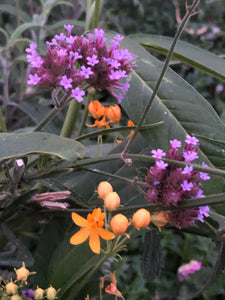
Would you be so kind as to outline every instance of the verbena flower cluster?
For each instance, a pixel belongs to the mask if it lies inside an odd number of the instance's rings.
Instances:
[[[200,261],[194,260],[192,260],[188,263],[183,265],[178,268],[178,277],[179,281],[183,281],[186,276],[192,274],[196,273],[195,272],[200,270],[202,266],[202,263]]]
[[[179,153],[178,148],[183,147],[181,141],[176,140],[170,140],[170,149],[166,152],[160,149],[152,150],[152,156],[156,159],[155,163],[156,164],[149,169],[146,177],[146,181],[150,186],[145,195],[145,196],[149,203],[154,204],[159,204],[165,206],[177,206],[183,199],[198,198],[204,197],[203,191],[200,187],[202,180],[209,180],[210,176],[206,173],[193,170],[193,167],[187,165],[183,168],[179,168],[171,165],[169,165],[162,160],[163,157],[169,159],[191,163],[198,157],[199,142],[197,138],[187,135],[185,140],[186,144],[181,154]],[[179,229],[187,227],[192,224],[197,220],[203,222],[204,216],[208,216],[209,206],[202,206],[196,208],[176,209],[168,212],[170,222]],[[203,166],[207,167],[206,163],[202,163]]]
[[[134,67],[133,61],[136,57],[126,49],[119,49],[121,41],[124,37],[117,34],[111,41],[111,47],[107,49],[107,40],[104,36],[105,32],[101,29],[94,29],[93,33],[87,34],[87,37],[81,36],[73,36],[71,32],[73,25],[63,25],[67,31],[67,35],[60,33],[60,35],[55,35],[51,42],[46,42],[47,50],[45,57],[41,57],[36,51],[37,45],[33,43],[26,49],[28,62],[30,62],[32,69],[27,83],[33,85],[39,85],[46,89],[61,87],[66,93],[70,93],[78,102],[82,102],[85,91],[88,87],[92,87],[98,90],[106,90],[118,99],[118,102],[120,102],[129,88],[128,77]]]

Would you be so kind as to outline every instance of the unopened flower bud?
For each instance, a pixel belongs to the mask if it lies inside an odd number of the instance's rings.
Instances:
[[[169,216],[168,215],[165,211],[160,211],[162,212],[156,212],[152,214],[151,219],[152,223],[159,228],[159,229],[167,224],[169,220]]]
[[[104,204],[106,208],[110,211],[116,210],[120,205],[120,199],[119,195],[115,192],[111,192],[107,194],[104,199]]]
[[[18,287],[15,283],[11,282],[9,282],[9,283],[5,285],[5,287],[7,294],[12,295],[16,294],[18,289]]]
[[[107,112],[107,117],[109,118],[109,122],[112,123],[118,123],[120,121],[121,117],[121,111],[120,107],[116,104],[113,106],[108,107]]]
[[[103,181],[99,183],[98,187],[97,192],[100,198],[104,199],[110,192],[113,192],[113,189],[110,183],[106,181]]]
[[[132,225],[137,229],[147,228],[151,220],[151,216],[149,211],[143,208],[138,210],[133,214],[132,221]]]
[[[42,300],[44,297],[44,290],[38,287],[37,288],[34,292],[34,299],[37,300]]]
[[[25,264],[23,261],[22,266],[22,267],[16,270],[15,268],[15,271],[17,276],[17,280],[20,281],[27,281],[28,276],[30,275],[30,272],[27,268],[26,270]]]
[[[111,220],[110,226],[113,232],[117,235],[121,235],[125,233],[128,227],[128,221],[127,217],[121,214],[116,214]]]
[[[48,300],[54,300],[56,297],[57,291],[51,286],[47,289],[46,290],[46,296]]]
[[[15,295],[11,296],[10,300],[22,300],[22,298],[18,295]]]

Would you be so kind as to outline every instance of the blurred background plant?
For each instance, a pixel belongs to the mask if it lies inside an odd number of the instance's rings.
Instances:
[[[57,289],[68,280],[75,269],[72,263],[67,276],[61,282],[63,267],[68,266],[74,256],[81,257],[80,266],[85,265],[85,258],[90,256],[89,249],[79,247],[75,249],[69,245],[68,240],[71,235],[71,217],[67,210],[49,210],[34,202],[26,203],[38,192],[56,192],[69,190],[70,195],[68,202],[72,208],[87,209],[99,203],[96,196],[93,192],[102,176],[98,175],[91,181],[85,170],[81,170],[78,175],[67,168],[66,163],[62,164],[59,158],[53,161],[46,159],[45,153],[39,157],[35,156],[30,159],[22,152],[23,163],[14,159],[0,166],[1,181],[0,186],[1,209],[5,212],[1,215],[2,224],[0,234],[0,275],[9,281],[13,276],[13,268],[21,267],[21,261],[25,261],[27,266],[38,272],[30,280],[29,285],[34,288],[38,284],[45,290],[52,281]],[[74,25],[73,34],[81,35],[85,32],[86,8],[86,1],[78,0],[63,1],[57,0],[38,1],[2,0],[0,6],[0,99],[2,116],[0,126],[3,132],[29,132],[53,107],[50,91],[27,86],[26,81],[30,68],[27,63],[25,50],[31,42],[37,43],[40,54],[45,54],[45,42],[63,30],[64,23]],[[144,242],[143,232],[128,242],[127,250],[119,254],[124,258],[118,262],[110,260],[105,263],[97,274],[91,278],[88,285],[76,299],[84,299],[89,290],[92,297],[98,297],[99,276],[115,271],[119,289],[126,299],[191,299],[206,281],[216,261],[216,254],[219,246],[213,240],[181,231],[164,230],[158,234],[154,232],[151,237],[155,250],[147,258],[143,256]],[[105,0],[99,22],[99,28],[112,30],[124,35],[143,34],[153,34],[173,37],[181,19],[185,12],[185,1],[141,0]],[[183,40],[210,51],[224,58],[224,38],[225,0],[207,0],[201,2],[198,8],[198,12],[191,20],[182,36]],[[225,121],[225,95],[224,84],[218,79],[203,73],[193,67],[180,63],[175,57],[170,63],[170,67],[202,94],[214,108],[223,122]],[[220,277],[213,285],[199,294],[196,299],[223,299],[225,292],[224,282],[225,274],[220,269],[214,278]],[[203,263],[203,270],[187,277],[182,283],[178,281],[177,272],[179,266],[195,258]],[[66,114],[66,107],[44,128],[48,133],[59,134]],[[145,281],[142,274],[147,262],[154,268],[153,275],[159,275],[158,263],[162,265],[161,275],[150,282]],[[123,188],[122,182],[116,185],[121,188],[122,199],[127,198],[137,204],[139,199],[137,195],[133,196],[133,189]],[[96,150],[96,135],[84,141],[89,150],[88,155],[95,156]],[[117,137],[117,133],[111,133],[111,136],[104,136],[103,141],[108,144],[101,150],[106,151],[112,148],[112,143]],[[143,164],[136,164],[132,171],[122,170],[132,178],[136,169],[143,178]],[[111,96],[106,92],[101,95],[101,102],[105,105],[114,104]],[[32,167],[25,173],[25,180],[20,180],[24,174],[24,164],[37,167],[39,174],[33,173]],[[148,50],[162,61],[165,56],[152,48]],[[123,115],[121,125],[127,126],[127,111],[122,108]],[[83,150],[77,145],[74,149],[76,159]],[[81,277],[75,274],[73,280],[81,281]],[[139,147],[146,147],[146,143],[141,140]],[[95,132],[86,127],[84,133]],[[162,256],[158,257],[159,248],[162,249]],[[114,299],[108,295],[103,299]],[[77,122],[82,122],[79,114]],[[76,127],[72,136],[76,137]],[[18,209],[21,213],[14,217]],[[89,192],[85,186],[89,183]],[[63,159],[71,154],[64,154]],[[93,123],[91,116],[89,124]],[[160,235],[161,247],[158,241]],[[60,146],[53,143],[55,148]],[[6,219],[8,224],[3,224]],[[33,143],[29,139],[27,143]],[[29,191],[30,186],[34,189]]]

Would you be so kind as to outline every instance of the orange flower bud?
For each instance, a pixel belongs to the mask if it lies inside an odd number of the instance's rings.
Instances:
[[[44,297],[44,290],[38,287],[37,288],[34,292],[34,299],[37,300],[42,300]]]
[[[56,299],[57,291],[51,286],[47,289],[46,290],[46,296],[48,300],[52,300]]]
[[[13,269],[15,270],[17,276],[17,280],[20,281],[27,281],[28,276],[30,275],[30,271],[27,269],[26,269],[24,261],[22,264],[22,267],[16,270],[17,269]]]
[[[17,293],[18,287],[15,283],[11,282],[10,282],[5,285],[6,293],[10,295],[15,294]]]
[[[99,183],[97,190],[97,192],[100,198],[104,199],[110,192],[113,192],[113,188],[111,184],[110,183],[106,181],[103,181]]]
[[[121,235],[125,233],[128,227],[128,221],[127,217],[121,214],[118,214],[114,216],[113,217],[111,220],[110,226],[113,232],[117,235]]]
[[[149,224],[151,220],[151,216],[149,211],[143,208],[138,210],[133,214],[132,221],[132,225],[137,229],[139,229],[146,228]]]
[[[159,229],[167,224],[169,220],[169,216],[168,215],[165,211],[160,211],[162,212],[158,212],[152,213],[152,215],[151,220],[153,224],[159,228]]]
[[[14,295],[10,297],[10,300],[22,300],[22,298],[18,295]]]
[[[107,116],[109,120],[110,123],[118,123],[120,121],[121,117],[121,111],[120,107],[116,104],[114,106],[110,106],[107,110]]]
[[[104,204],[106,208],[110,211],[116,210],[120,205],[120,199],[119,195],[115,192],[111,192],[107,194],[104,199]]]
[[[105,107],[101,105],[101,104],[98,100],[92,102],[88,105],[88,109],[89,111],[95,119],[98,119],[104,116],[105,114]]]

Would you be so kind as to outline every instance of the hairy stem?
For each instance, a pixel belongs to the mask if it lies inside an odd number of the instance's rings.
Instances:
[[[80,110],[81,105],[77,100],[73,99],[70,104],[66,115],[60,135],[66,137],[71,137],[73,130],[75,126],[77,120],[78,114]]]

